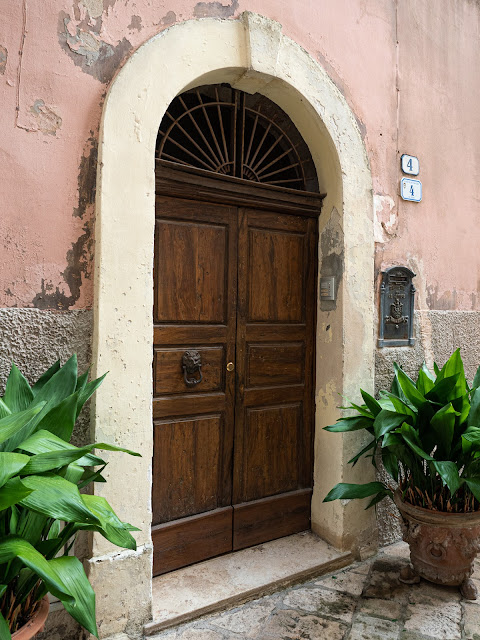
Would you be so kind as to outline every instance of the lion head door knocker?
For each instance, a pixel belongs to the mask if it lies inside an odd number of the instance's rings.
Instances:
[[[184,380],[187,387],[193,387],[201,382],[203,378],[201,370],[202,365],[200,353],[196,350],[186,350],[182,359],[182,366],[184,374]],[[195,377],[197,373],[200,377]]]

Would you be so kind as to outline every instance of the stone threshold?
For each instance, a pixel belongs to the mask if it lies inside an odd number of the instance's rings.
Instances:
[[[279,589],[336,570],[354,562],[352,553],[338,551],[311,532],[307,531],[199,563],[158,577],[153,578],[153,620],[144,626],[144,634],[148,636],[165,629],[176,626],[204,615],[224,609],[273,592]]]

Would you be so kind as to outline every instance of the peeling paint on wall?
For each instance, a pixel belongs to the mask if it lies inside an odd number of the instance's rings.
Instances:
[[[130,25],[129,23],[128,27],[130,30],[134,30],[140,31],[142,28],[142,20],[140,16],[136,15],[132,15]]]
[[[91,136],[87,143],[87,147],[81,159],[79,168],[78,181],[78,192],[79,196],[78,205],[74,210],[74,216],[83,219],[87,211],[90,206],[93,214],[93,206],[95,202],[96,177],[98,148],[98,142],[92,131]]]
[[[219,1],[209,2],[199,2],[195,5],[193,13],[194,17],[199,18],[211,17],[228,18],[233,16],[238,8],[238,0],[231,0],[230,4],[224,5]]]
[[[31,108],[31,111],[34,115],[38,125],[38,129],[43,133],[55,136],[57,131],[62,126],[62,118],[58,115],[49,107],[45,103],[42,99],[37,99]]]
[[[8,56],[8,52],[6,48],[2,45],[0,45],[0,73],[2,76],[5,72]]]
[[[62,48],[71,58],[75,64],[81,68],[84,72],[96,78],[101,82],[105,84],[109,82],[120,67],[128,52],[132,49],[132,45],[125,37],[114,46],[101,38],[99,34],[102,23],[101,16],[93,23],[85,18],[79,22],[74,20],[64,12],[60,12],[59,19],[59,41]]]
[[[389,195],[374,194],[374,209],[375,213],[374,222],[374,230],[375,242],[380,243],[386,243],[391,237],[395,237],[398,224],[398,216],[395,207],[395,201]]]
[[[161,19],[160,24],[161,25],[165,27],[173,25],[176,22],[177,18],[176,13],[173,11],[168,11],[166,15]]]
[[[67,266],[64,271],[60,274],[70,292],[69,296],[62,288],[42,279],[40,292],[36,294],[32,301],[34,307],[40,309],[47,309],[66,310],[73,306],[80,297],[82,281],[91,277],[93,246],[93,217],[95,197],[97,157],[98,144],[93,131],[88,141],[80,161],[78,177],[78,206],[73,209],[73,217],[84,220],[83,232],[71,246],[66,255]]]
[[[41,284],[41,291],[33,298],[32,303],[35,308],[43,310],[47,309],[66,310],[73,306],[80,296],[80,289],[82,282],[82,273],[85,278],[91,277],[91,251],[93,242],[92,237],[92,222],[87,222],[83,227],[84,233],[80,236],[76,242],[71,245],[71,249],[67,253],[67,267],[61,274],[67,286],[70,290],[70,295],[68,295],[57,286],[54,288],[53,284],[42,279]]]

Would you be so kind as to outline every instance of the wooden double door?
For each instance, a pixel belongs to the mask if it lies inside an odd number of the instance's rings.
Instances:
[[[225,553],[310,528],[312,477],[313,385],[317,221],[316,216],[272,210],[157,195],[155,238],[153,456],[153,509],[154,575]]]

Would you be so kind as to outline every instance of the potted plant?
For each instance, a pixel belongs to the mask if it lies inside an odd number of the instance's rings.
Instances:
[[[70,554],[78,530],[96,531],[118,546],[135,550],[136,544],[130,532],[138,529],[120,520],[103,497],[79,492],[93,482],[104,482],[102,472],[106,464],[102,458],[92,453],[93,448],[139,454],[105,443],[77,447],[69,443],[75,423],[84,404],[99,386],[104,376],[88,383],[88,372],[77,376],[77,359],[74,355],[62,368],[58,361],[31,386],[14,364],[11,369],[4,395],[0,400],[0,640],[26,640],[33,637],[43,626],[48,610],[47,592],[51,593],[61,601],[68,613],[92,634],[98,635],[95,618],[95,596],[79,559]]]
[[[435,363],[433,374],[424,363],[415,382],[396,364],[391,392],[382,391],[378,400],[362,390],[363,405],[352,404],[341,408],[354,410],[354,415],[340,418],[335,425],[325,427],[326,431],[337,432],[366,431],[370,437],[369,442],[348,462],[354,465],[363,456],[371,457],[373,465],[380,459],[394,483],[372,482],[364,484],[338,483],[323,500],[371,498],[367,509],[386,497],[393,499],[402,515],[404,538],[410,545],[411,565],[401,572],[401,580],[408,582],[418,581],[420,576],[438,584],[459,585],[465,598],[476,599],[476,590],[471,577],[474,557],[480,548],[480,366],[471,385],[467,384],[460,350],[456,350],[441,370]]]

